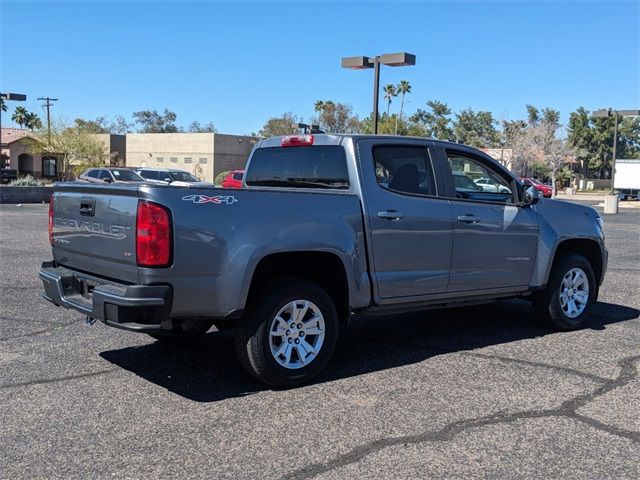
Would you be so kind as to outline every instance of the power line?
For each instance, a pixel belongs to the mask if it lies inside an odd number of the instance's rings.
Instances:
[[[47,113],[47,121],[48,137],[49,142],[50,140],[51,132],[50,111],[50,107],[53,106],[53,102],[58,101],[58,99],[56,98],[44,97],[39,97],[37,100],[47,101],[46,102],[43,106],[46,107]]]

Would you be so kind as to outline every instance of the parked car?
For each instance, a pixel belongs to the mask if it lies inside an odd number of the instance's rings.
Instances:
[[[224,179],[222,183],[222,188],[241,188],[244,174],[244,170],[236,170],[230,172]]]
[[[552,196],[553,191],[551,186],[544,184],[533,178],[525,177],[521,177],[520,180],[522,182],[523,186],[528,187],[532,186],[541,193],[543,197],[548,198]]]
[[[605,276],[608,255],[601,217],[594,208],[557,200],[540,201],[536,188],[525,189],[506,168],[479,150],[452,142],[389,136],[319,134],[278,137],[261,140],[250,155],[242,189],[229,190],[200,186],[168,188],[150,183],[108,189],[92,184],[56,183],[50,204],[49,232],[53,261],[44,263],[39,274],[47,300],[117,328],[149,334],[160,341],[204,335],[213,323],[219,328],[235,327],[235,349],[242,365],[256,378],[271,385],[290,386],[306,383],[323,369],[333,353],[340,327],[354,315],[483,304],[493,299],[530,298],[536,317],[559,330],[572,330],[584,326]],[[513,190],[508,193],[486,192],[469,180],[470,185],[452,173],[452,165],[478,172]]]
[[[483,191],[489,192],[510,193],[510,189],[500,184],[495,182],[489,178],[484,177],[474,180],[475,184],[481,187]]]
[[[135,183],[144,182],[144,179],[134,171],[126,168],[106,168],[89,168],[77,177],[78,182],[92,183]]]
[[[169,184],[176,186],[180,184],[185,185],[202,183],[203,182],[190,173],[186,171],[178,169],[158,168],[150,168],[144,167],[136,170],[137,173],[146,180],[153,183],[168,185]]]

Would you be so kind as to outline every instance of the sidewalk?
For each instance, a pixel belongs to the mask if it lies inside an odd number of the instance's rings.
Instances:
[[[597,201],[600,203],[596,206],[604,207],[604,201],[605,193],[579,193],[573,194],[557,193],[556,199],[571,201]],[[640,209],[640,201],[634,200],[628,200],[626,201],[619,201],[619,208],[633,208]]]

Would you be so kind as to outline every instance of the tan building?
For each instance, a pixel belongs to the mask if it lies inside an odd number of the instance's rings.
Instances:
[[[2,128],[2,156],[7,159],[0,168],[8,168],[17,171],[18,176],[23,176],[29,174],[37,178],[54,178],[58,175],[60,167],[59,162],[52,156],[42,156],[30,153],[22,140],[26,137],[34,134],[29,129],[7,128]],[[96,134],[97,139],[104,145],[105,154],[111,165],[126,165],[126,139],[125,135]]]
[[[126,167],[137,167],[178,168],[198,175],[203,180],[212,182],[219,173],[230,170],[244,169],[248,157],[257,140],[255,137],[212,133],[134,133],[126,135]]]
[[[482,151],[493,158],[499,162],[508,169],[512,171],[513,163],[513,150],[509,148],[481,148]]]

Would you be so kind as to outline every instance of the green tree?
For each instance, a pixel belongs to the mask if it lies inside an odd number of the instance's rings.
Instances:
[[[402,120],[404,106],[405,96],[406,94],[411,93],[412,88],[410,82],[405,80],[401,80],[399,84],[397,85],[396,90],[397,94],[401,94],[401,106],[399,115],[399,119]],[[395,134],[398,134],[398,117],[396,117]]]
[[[38,129],[42,128],[42,122],[40,118],[37,114],[29,111],[26,117],[26,127],[32,131]]]
[[[35,113],[27,111],[23,106],[17,106],[11,118],[16,123],[21,127],[25,127],[31,130],[39,129],[42,125],[42,122],[38,115]]]
[[[93,120],[88,120],[80,118],[76,118],[74,121],[74,126],[78,129],[87,133],[99,134],[110,133],[110,129],[105,118],[101,116]]]
[[[165,108],[162,114],[159,113],[155,110],[148,110],[133,112],[134,122],[139,125],[138,133],[174,133],[179,131],[175,123],[177,116],[175,113]]]
[[[212,121],[202,126],[198,121],[193,121],[188,128],[188,132],[195,133],[215,133],[218,131]]]
[[[567,138],[570,144],[579,151],[578,159],[580,163],[583,174],[600,178],[610,177],[611,171],[611,161],[613,154],[614,117],[593,118],[588,110],[580,106],[576,111],[571,113],[567,127]],[[617,154],[617,158],[640,158],[640,118],[625,118],[619,123]]]
[[[257,135],[261,137],[266,138],[277,136],[289,135],[297,133],[298,129],[298,124],[303,119],[299,119],[292,112],[287,112],[278,117],[273,117],[269,118]],[[256,136],[253,133],[252,136]]]
[[[100,166],[105,165],[108,158],[108,154],[104,144],[98,140],[96,136],[81,129],[54,122],[51,126],[50,136],[46,128],[40,128],[33,136],[25,137],[22,140],[30,154],[55,157],[57,159],[60,170],[61,179],[67,179],[91,166]]]
[[[14,112],[11,117],[12,120],[22,128],[27,125],[27,117],[29,113],[24,106],[19,106],[15,108]]]
[[[125,118],[121,115],[117,115],[114,119],[109,125],[109,129],[112,134],[117,134],[124,135],[130,132],[134,124],[127,122]]]
[[[325,101],[318,117],[312,119],[312,123],[317,123],[324,132],[331,133],[359,133],[362,129],[361,123],[357,115],[353,114],[353,110],[350,105],[331,101]]]
[[[455,135],[451,123],[451,116],[452,112],[446,103],[441,102],[437,100],[428,100],[426,103],[428,110],[418,109],[415,114],[411,116],[410,120],[423,126],[425,135],[443,140],[455,141]]]
[[[467,145],[479,148],[490,148],[499,146],[500,142],[500,137],[495,125],[496,122],[490,112],[486,111],[480,111],[476,112],[469,108],[461,111],[456,114],[456,118],[453,124],[454,132],[456,139]]]
[[[386,113],[389,117],[391,102],[392,104],[392,99],[397,96],[396,87],[392,84],[388,84],[383,87],[383,97],[387,102],[388,103],[387,107],[387,111]]]
[[[6,112],[7,110],[7,106],[4,100],[5,99],[0,98],[0,108],[2,112]]]

